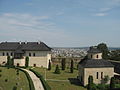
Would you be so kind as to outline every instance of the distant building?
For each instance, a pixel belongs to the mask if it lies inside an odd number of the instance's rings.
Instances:
[[[46,67],[47,69],[48,65],[50,59],[51,61],[51,48],[47,46],[47,45],[42,42],[3,42],[1,43],[0,44],[0,64],[3,65],[7,63],[7,56],[9,56],[14,59],[14,65],[17,66],[25,66],[25,59],[28,55],[29,59],[29,66],[44,67]]]
[[[88,84],[88,78],[90,75],[93,76],[93,82],[96,84],[100,84],[103,79],[105,76],[109,76],[109,78],[113,77],[114,75],[114,67],[111,63],[106,60],[103,60],[102,57],[102,53],[96,48],[98,47],[93,46],[95,47],[90,47],[90,49],[88,51],[87,59],[83,60],[79,63],[79,70],[78,77],[81,83],[85,86]],[[110,82],[111,81],[107,82],[110,83]]]

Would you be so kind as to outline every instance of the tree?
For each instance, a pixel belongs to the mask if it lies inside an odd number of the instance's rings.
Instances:
[[[115,78],[113,77],[111,77],[110,84],[110,89],[116,88],[115,87]]]
[[[97,90],[97,88],[95,84],[93,82],[93,76],[90,75],[88,78],[88,84],[87,89],[90,90]]]
[[[109,76],[107,75],[105,76],[104,77],[101,81],[102,84],[106,84],[109,80]]]
[[[100,45],[99,43],[97,47],[102,53],[102,58],[104,59],[108,59],[108,55],[109,51],[107,45],[104,43],[100,43]]]
[[[70,72],[73,73],[74,67],[74,63],[72,59],[71,62]]]
[[[110,58],[111,60],[115,60],[120,61],[120,50],[113,50],[115,51],[111,51],[110,54]]]
[[[10,63],[10,56],[7,56],[7,65],[11,64]]]
[[[62,70],[65,70],[66,64],[65,58],[63,58],[61,62]]]
[[[56,68],[54,73],[56,74],[60,74],[60,70],[58,65],[56,65]]]
[[[49,59],[48,71],[49,70],[51,70],[51,63]]]
[[[28,67],[29,65],[29,57],[27,56],[25,60],[25,67]]]

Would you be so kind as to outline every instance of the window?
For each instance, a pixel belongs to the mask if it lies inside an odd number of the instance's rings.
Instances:
[[[96,79],[98,79],[98,73],[97,71]]]
[[[3,57],[5,55],[4,51],[3,53]]]
[[[9,53],[6,53],[7,56],[9,56]]]
[[[11,53],[11,56],[13,56],[13,53]]]
[[[92,59],[92,54],[91,57]]]
[[[103,72],[101,72],[101,79],[103,79]]]
[[[31,56],[31,53],[29,53],[29,56]]]
[[[33,53],[33,56],[35,56],[35,53]]]
[[[97,54],[96,58],[100,57],[98,56]]]
[[[36,64],[33,64],[34,67],[36,67]]]

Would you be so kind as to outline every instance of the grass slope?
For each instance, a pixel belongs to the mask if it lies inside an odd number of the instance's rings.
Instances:
[[[9,69],[5,67],[0,67],[0,70],[2,70],[2,72],[0,72],[1,75],[0,80],[0,90],[12,90],[14,86],[18,86],[17,87],[17,90],[29,90],[29,84],[25,74],[23,72],[19,71],[19,75],[16,75],[17,72],[15,71],[18,71],[12,68],[9,68]],[[5,82],[5,80],[6,79],[9,81]],[[17,85],[16,84],[17,82]]]

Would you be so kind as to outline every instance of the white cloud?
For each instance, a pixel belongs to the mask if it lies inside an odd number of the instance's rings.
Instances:
[[[1,36],[0,40],[9,41],[13,40],[22,41],[29,40],[27,41],[32,41],[39,40],[48,42],[48,43],[52,41],[57,43],[58,42],[63,42],[61,41],[66,40],[67,42],[69,36],[67,36],[63,30],[58,28],[54,22],[50,22],[48,19],[50,18],[47,16],[35,16],[28,14],[9,13],[3,13],[5,14],[0,15],[0,32],[1,30],[0,36]]]
[[[105,13],[95,13],[97,14],[93,14],[93,16],[107,16],[109,14]]]
[[[113,8],[108,7],[110,8],[100,8],[100,11],[104,12],[107,11],[111,10]]]

